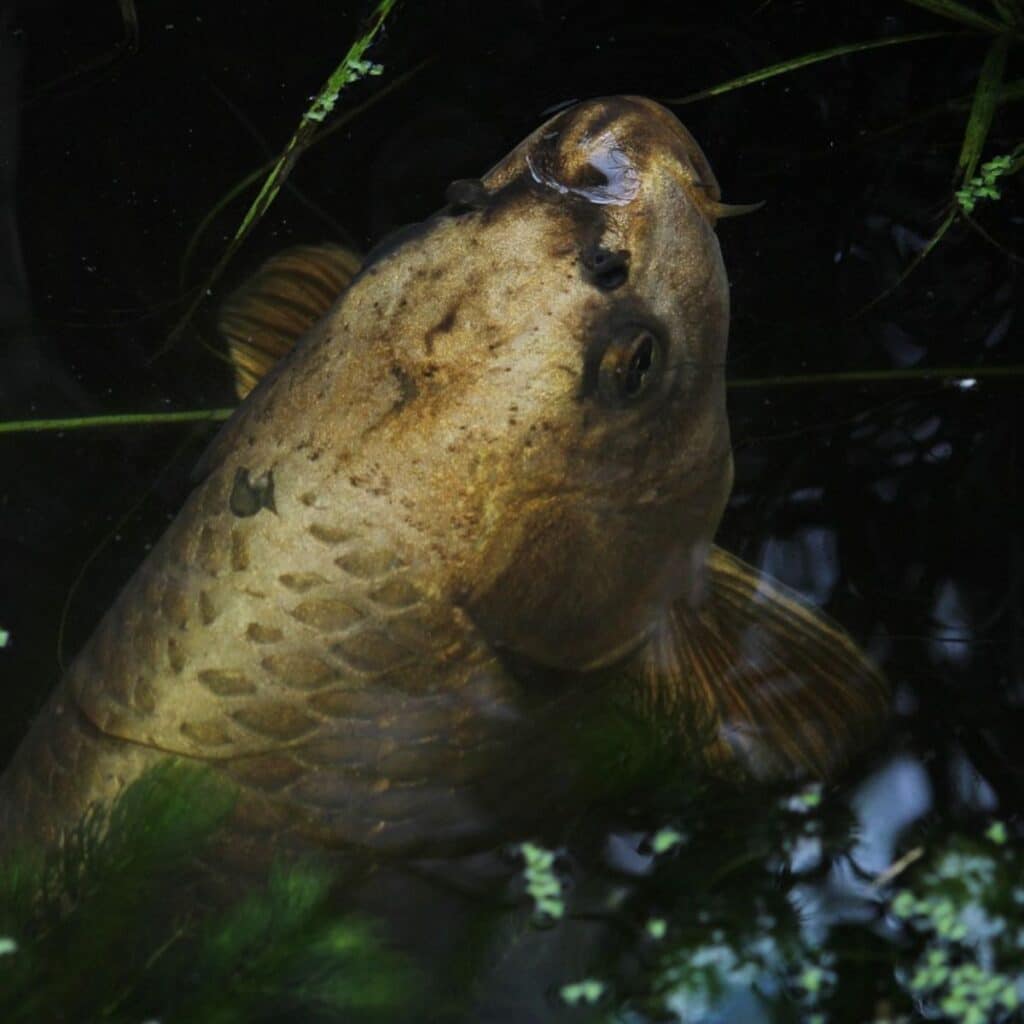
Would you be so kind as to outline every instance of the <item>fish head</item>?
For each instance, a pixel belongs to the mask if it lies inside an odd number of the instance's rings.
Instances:
[[[484,360],[487,397],[474,399],[481,422],[497,424],[467,479],[480,500],[478,545],[466,568],[467,608],[492,643],[543,665],[580,671],[607,665],[641,643],[667,605],[682,598],[699,601],[707,553],[732,483],[732,462],[725,402],[724,367],[729,315],[727,280],[715,231],[719,186],[698,144],[670,111],[647,99],[620,97],[584,102],[549,119],[484,177],[479,243],[507,272],[505,292],[533,314],[527,317],[507,311],[505,340]],[[485,245],[485,235],[503,222],[517,224],[521,240],[514,251]]]
[[[283,524],[290,494],[326,510],[387,531],[393,546],[421,564],[420,579],[442,606],[462,608],[490,644],[543,666],[581,671],[605,665],[640,645],[670,602],[699,600],[706,556],[731,484],[732,464],[725,404],[724,365],[729,314],[727,281],[715,232],[719,187],[698,144],[669,111],[647,99],[616,97],[583,102],[550,118],[480,179],[453,183],[441,212],[379,244],[331,311],[253,392],[221,439],[226,475],[273,466]]]

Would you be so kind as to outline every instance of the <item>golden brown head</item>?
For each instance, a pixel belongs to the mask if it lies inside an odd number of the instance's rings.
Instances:
[[[285,444],[317,463],[275,470],[278,505],[315,488],[323,507],[375,524],[421,565],[436,598],[462,606],[492,644],[548,666],[584,669],[607,663],[639,643],[669,600],[698,593],[706,553],[730,485],[731,466],[723,375],[728,318],[727,282],[714,229],[719,188],[697,144],[670,113],[648,99],[612,98],[585,102],[551,118],[479,181],[455,182],[440,213],[378,247],[336,308],[252,398],[235,434],[261,423]],[[277,462],[269,451],[253,472]]]

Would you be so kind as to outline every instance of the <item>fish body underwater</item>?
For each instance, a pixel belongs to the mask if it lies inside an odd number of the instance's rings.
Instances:
[[[264,375],[258,347],[234,346],[242,377],[261,380],[205,453],[186,505],[112,606],[42,712],[0,781],[0,841],[52,843],[94,803],[109,801],[146,768],[170,756],[204,761],[239,786],[232,827],[255,843],[402,851],[465,849],[507,834],[577,793],[559,774],[560,747],[588,696],[618,678],[617,695],[643,716],[682,721],[697,710],[712,723],[704,760],[763,775],[830,772],[886,715],[886,687],[874,668],[838,627],[712,543],[731,486],[732,466],[724,378],[730,299],[714,223],[725,212],[714,176],[697,143],[670,112],[647,99],[620,97],[584,102],[553,117],[478,181],[454,183],[439,214],[373,250],[359,273],[340,249],[284,256],[235,303],[230,335],[243,336],[246,311],[267,309],[283,279],[304,282],[316,323]]]

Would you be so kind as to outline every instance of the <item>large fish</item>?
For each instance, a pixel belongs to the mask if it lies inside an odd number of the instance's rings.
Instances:
[[[172,754],[209,763],[241,787],[233,828],[251,840],[401,850],[455,848],[485,841],[581,795],[564,758],[586,707],[611,699],[691,736],[683,723],[707,722],[705,760],[764,774],[829,772],[885,715],[887,689],[876,671],[839,628],[711,543],[733,479],[724,382],[729,293],[714,224],[725,211],[713,173],[697,143],[669,112],[645,98],[611,98],[582,103],[549,119],[479,181],[456,182],[439,214],[377,247],[360,270],[350,255],[332,246],[289,252],[270,263],[229,305],[223,317],[243,390],[263,378],[208,449],[185,507],[115,602],[39,717],[0,783],[3,839],[52,842],[94,802],[108,801],[148,766]]]

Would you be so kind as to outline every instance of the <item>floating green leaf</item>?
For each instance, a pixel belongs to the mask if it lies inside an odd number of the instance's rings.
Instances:
[[[1002,177],[1014,173],[1019,167],[1020,154],[1024,152],[1024,145],[1016,148],[1012,153],[1000,155],[986,162],[981,168],[979,173],[969,180],[954,194],[961,209],[968,215],[972,214],[978,202],[984,199],[997,200],[1002,197],[996,182]]]
[[[525,862],[524,871],[527,892],[534,902],[536,912],[544,918],[559,919],[563,917],[565,910],[561,884],[554,870],[555,853],[532,843],[526,842],[519,846]]]
[[[602,981],[592,978],[588,978],[581,981],[565,985],[560,990],[561,997],[565,1003],[571,1006],[593,1006],[599,1002],[605,991],[605,986]]]

